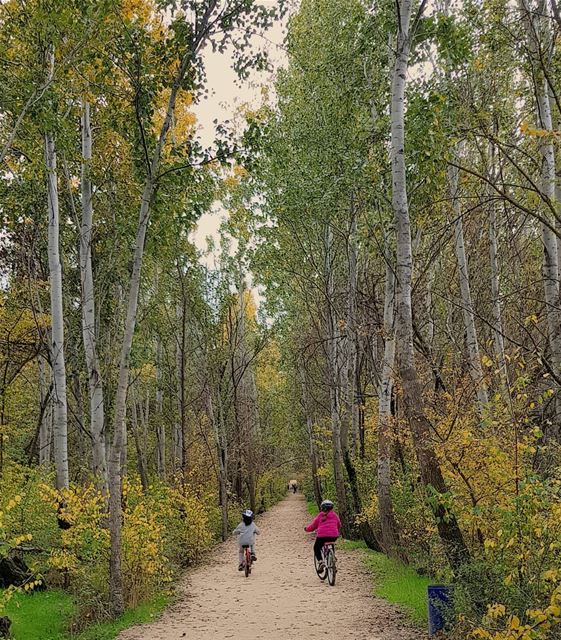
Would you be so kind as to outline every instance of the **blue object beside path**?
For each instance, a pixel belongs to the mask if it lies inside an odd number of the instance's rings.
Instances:
[[[427,587],[428,595],[428,611],[429,635],[433,636],[440,631],[445,631],[453,616],[453,587],[444,585],[433,585]]]

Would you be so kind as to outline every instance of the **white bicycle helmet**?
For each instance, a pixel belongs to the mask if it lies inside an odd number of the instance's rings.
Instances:
[[[329,511],[333,509],[334,505],[332,501],[330,500],[323,500],[320,507],[322,512],[323,511]]]
[[[242,512],[242,517],[247,517],[245,518],[253,519],[254,515],[253,511],[250,509],[246,509],[246,510]]]

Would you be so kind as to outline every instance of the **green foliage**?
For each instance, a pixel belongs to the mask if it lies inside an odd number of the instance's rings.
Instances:
[[[265,511],[269,509],[286,496],[286,473],[282,470],[275,470],[273,469],[266,472],[259,477],[257,488],[257,496],[256,501],[260,511]]]

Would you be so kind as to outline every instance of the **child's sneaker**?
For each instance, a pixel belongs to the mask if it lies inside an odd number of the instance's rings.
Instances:
[[[238,567],[238,571],[242,571],[244,568],[244,564],[242,563],[240,563]]]
[[[252,552],[251,557],[251,558],[254,563],[257,559],[257,557],[254,552],[253,554]]]
[[[318,567],[318,571],[324,571],[325,569],[325,565],[323,561],[319,561]]]

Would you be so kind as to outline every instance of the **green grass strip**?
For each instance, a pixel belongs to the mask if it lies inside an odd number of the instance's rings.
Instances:
[[[427,600],[427,587],[434,582],[428,577],[419,575],[413,567],[404,564],[383,554],[367,549],[363,542],[351,541],[346,541],[340,545],[347,550],[364,549],[364,562],[374,577],[374,591],[376,595],[400,607],[414,624],[426,627],[428,623]]]
[[[74,602],[71,596],[63,591],[54,589],[30,594],[15,594],[8,603],[2,614],[8,616],[12,622],[11,631],[14,640],[63,640],[67,638],[66,631],[76,610]]]
[[[120,617],[115,620],[90,626],[83,632],[74,638],[77,640],[112,640],[122,631],[134,625],[138,624],[147,623],[157,619],[169,602],[169,597],[166,595],[158,595],[148,602],[140,604],[135,608],[127,611]]]
[[[15,594],[1,614],[8,616],[12,622],[11,632],[13,640],[112,640],[123,630],[133,625],[150,622],[158,617],[169,602],[169,596],[160,594],[151,600],[125,612],[122,616],[115,620],[90,626],[78,635],[70,635],[68,630],[77,609],[72,597],[63,590],[52,590],[27,594]]]
[[[307,510],[310,515],[314,516],[318,514],[319,510],[315,502],[316,501],[308,500],[307,503]]]

